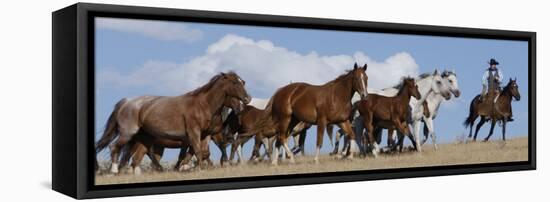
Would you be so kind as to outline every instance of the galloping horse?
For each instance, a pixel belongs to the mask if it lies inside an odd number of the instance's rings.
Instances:
[[[209,82],[203,86],[195,90],[179,96],[144,96],[131,99],[123,99],[116,105],[108,120],[106,128],[102,136],[96,145],[96,154],[111,144],[111,173],[118,173],[118,167],[119,153],[122,147],[126,145],[138,132],[142,130],[154,137],[167,138],[184,141],[187,139],[190,143],[193,151],[198,154],[202,154],[201,141],[206,135],[202,132],[210,127],[213,116],[222,111],[224,100],[228,97],[234,97],[246,104],[250,102],[251,98],[246,91],[244,87],[245,83],[237,74],[230,72],[228,73],[221,73],[211,78]],[[196,155],[199,165],[202,165],[202,155]],[[118,139],[112,144],[110,143],[118,137]]]
[[[388,97],[375,94],[369,94],[365,100],[359,101],[357,108],[363,119],[363,123],[367,130],[368,143],[372,146],[372,152],[375,157],[377,156],[379,148],[374,138],[374,131],[375,127],[381,127],[391,129],[396,129],[402,134],[410,136],[411,134],[407,122],[410,117],[409,107],[409,103],[411,99],[411,96],[419,100],[421,96],[414,78],[407,77],[403,79],[402,83],[396,96],[392,97]],[[400,138],[399,145],[402,145],[403,138]]]
[[[367,67],[366,63],[361,69],[355,64],[353,69],[331,81],[322,85],[312,85],[305,83],[293,83],[278,89],[272,97],[270,103],[266,109],[266,115],[259,125],[260,131],[267,123],[271,123],[278,132],[277,139],[277,147],[283,146],[286,152],[290,157],[290,163],[294,163],[294,156],[287,143],[288,138],[292,129],[300,122],[317,125],[317,136],[315,162],[319,162],[319,155],[323,140],[323,135],[327,124],[337,124],[350,136],[353,142],[355,134],[353,132],[348,118],[351,112],[351,99],[354,93],[358,92],[362,98],[367,97],[367,82],[368,78],[366,74]],[[272,153],[272,164],[277,165],[278,148]],[[354,154],[348,156],[351,160]],[[266,119],[272,121],[264,121]]]
[[[132,168],[135,174],[139,174],[139,166],[144,155],[147,154],[151,161],[152,167],[158,170],[162,170],[162,167],[159,162],[163,155],[165,148],[181,148],[180,154],[177,162],[175,168],[177,170],[186,163],[182,163],[184,157],[186,156],[188,147],[191,145],[187,138],[186,141],[177,140],[166,138],[154,137],[144,132],[142,132],[132,140],[124,150],[120,166],[124,167],[132,156]],[[211,134],[213,142],[219,147],[222,153],[220,161],[221,165],[223,165],[224,159],[228,159],[224,148],[222,151],[221,147],[225,148],[226,140],[222,135],[223,121],[222,114],[228,114],[229,109],[236,113],[242,110],[243,107],[239,99],[228,97],[224,102],[224,113],[219,113],[214,115],[211,122],[211,126],[204,132]],[[209,158],[210,154],[208,146],[209,138],[204,138],[202,141],[203,158],[211,165],[213,164]]]
[[[460,91],[455,73],[447,70],[440,74],[437,69],[432,73],[426,73],[422,74],[416,78],[416,83],[421,96],[419,100],[412,98],[409,104],[411,111],[411,118],[409,122],[411,128],[416,129],[411,131],[414,135],[416,141],[419,142],[419,122],[424,121],[426,126],[429,128],[429,133],[432,137],[433,142],[435,143],[435,134],[432,119],[437,113],[438,107],[443,100],[447,100],[451,98],[451,93],[457,97],[460,95]],[[394,96],[399,92],[399,85],[391,88],[387,88],[380,90],[368,89],[369,93],[381,95],[389,97]],[[354,129],[356,133],[362,133],[364,129],[362,117],[356,115],[353,122]],[[375,135],[378,145],[381,141],[381,133],[384,128],[375,128]],[[388,146],[394,146],[393,137],[397,135],[389,130]],[[340,134],[337,133],[333,154],[338,154],[338,149],[337,145],[339,141]],[[361,148],[364,148],[364,145],[357,145]],[[415,145],[419,148],[420,148],[420,145]]]
[[[426,100],[427,106],[423,106],[424,109],[428,108],[429,114],[428,116],[423,116],[422,120],[424,123],[424,135],[426,137],[422,140],[421,145],[423,145],[428,139],[428,137],[431,137],[433,146],[434,146],[434,150],[437,150],[436,138],[433,120],[437,117],[440,104],[445,100],[450,100],[442,93],[434,93],[429,94]],[[452,71],[445,70],[441,75],[443,80],[443,84],[447,86],[456,99],[460,96],[461,92],[459,88],[457,76],[454,70]],[[415,137],[419,138],[419,132],[417,128],[414,129],[416,130],[412,132],[415,133]]]
[[[250,105],[246,105],[240,114],[236,114],[235,112],[231,112],[228,116],[224,124],[228,126],[226,130],[228,134],[227,136],[235,136],[232,144],[230,156],[229,161],[232,162],[236,153],[238,156],[238,163],[244,163],[244,159],[242,155],[242,147],[246,142],[254,137],[256,137],[254,133],[250,133],[254,128],[258,122],[264,115],[264,109],[259,109]],[[255,141],[253,153],[250,159],[255,159],[261,156],[259,154],[259,150],[262,144],[264,145],[267,154],[271,154],[270,149],[272,144],[270,140],[271,140],[275,133],[273,132],[268,134],[264,132],[261,136],[258,136],[258,140]],[[293,130],[292,134],[300,134],[306,131],[309,126],[303,123],[296,126]]]
[[[477,125],[473,141],[476,141],[478,132],[485,122],[491,120],[491,126],[489,134],[483,141],[487,141],[493,133],[494,128],[497,121],[502,121],[502,139],[505,141],[506,124],[510,117],[512,117],[512,111],[511,102],[513,97],[516,101],[520,101],[520,93],[515,79],[513,80],[510,78],[509,82],[500,92],[490,91],[486,98],[481,102],[479,103],[480,95],[477,95],[471,102],[469,115],[463,123],[466,128],[470,127],[470,132],[468,137],[471,138],[473,125],[478,116],[482,117]]]

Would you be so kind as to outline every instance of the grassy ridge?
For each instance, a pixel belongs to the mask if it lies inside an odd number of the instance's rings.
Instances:
[[[353,161],[337,159],[333,156],[325,155],[321,156],[319,164],[315,164],[313,160],[313,156],[297,156],[296,164],[291,165],[287,162],[283,162],[278,166],[272,166],[268,163],[248,164],[236,166],[220,167],[215,167],[210,169],[198,171],[182,172],[166,171],[161,173],[145,171],[139,177],[132,174],[121,174],[117,175],[101,174],[96,175],[96,185],[112,184],[185,180],[194,179],[224,178],[231,177],[254,176],[307,173],[379,169],[390,168],[416,167],[446,165],[473,164],[485,163],[519,161],[526,161],[528,158],[528,139],[524,137],[511,139],[505,143],[501,141],[485,142],[487,143],[478,142],[463,144],[463,143],[438,145],[438,150],[434,151],[431,145],[427,145],[423,147],[423,152],[406,152],[399,154],[394,154],[380,155],[376,160],[372,157],[363,158],[357,157]]]

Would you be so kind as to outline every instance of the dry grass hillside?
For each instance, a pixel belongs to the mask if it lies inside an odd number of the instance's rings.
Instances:
[[[446,165],[473,164],[499,162],[524,161],[528,160],[528,139],[524,137],[509,140],[505,143],[501,141],[494,141],[485,143],[479,142],[464,144],[460,143],[439,145],[439,149],[436,151],[429,145],[423,147],[423,153],[413,152],[406,152],[399,154],[382,154],[377,158],[369,157],[365,158],[357,157],[353,161],[337,159],[335,157],[327,155],[322,156],[319,164],[315,164],[312,156],[297,156],[296,163],[292,165],[287,162],[283,162],[276,166],[272,166],[267,163],[250,164],[221,167],[215,167],[207,170],[183,172],[166,171],[161,173],[148,171],[144,171],[142,175],[136,176],[132,174],[121,174],[117,175],[103,174],[96,175],[96,184],[100,185],[107,184],[132,183],[166,181],[174,181],[194,179],[224,178],[246,176],[254,176],[307,173],[380,169],[391,168],[416,167]]]

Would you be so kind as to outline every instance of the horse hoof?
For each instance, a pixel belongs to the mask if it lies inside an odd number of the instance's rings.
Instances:
[[[113,163],[111,166],[110,172],[114,174],[117,174],[119,172],[118,168],[118,164],[117,163]]]
[[[296,164],[295,159],[293,159],[293,158],[289,160],[290,165],[291,164],[295,164],[295,162]]]
[[[134,175],[141,175],[141,168],[140,167],[136,167],[135,169],[134,167]]]

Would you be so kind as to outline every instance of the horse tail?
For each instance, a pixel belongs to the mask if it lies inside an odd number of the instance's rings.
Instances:
[[[105,129],[102,136],[96,144],[96,154],[103,150],[104,149],[117,137],[118,131],[118,124],[116,119],[116,115],[117,115],[121,107],[125,102],[126,104],[126,99],[122,99],[116,104],[112,112],[109,117],[105,127]]]
[[[472,124],[474,123],[475,119],[475,111],[474,106],[476,101],[480,98],[480,94],[473,99],[472,100],[470,104],[469,113],[468,117],[466,117],[465,121],[463,123],[464,127],[467,128]]]

